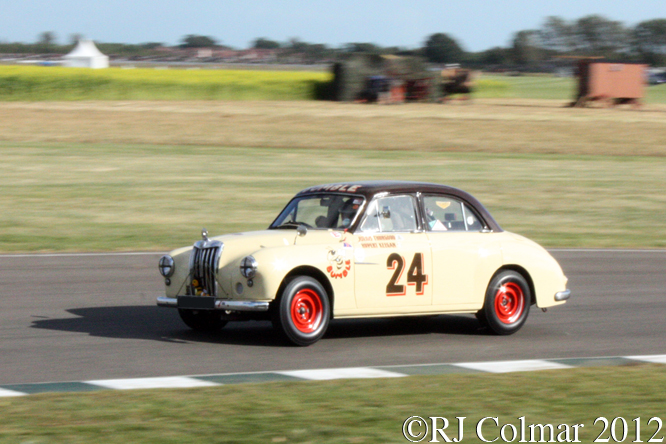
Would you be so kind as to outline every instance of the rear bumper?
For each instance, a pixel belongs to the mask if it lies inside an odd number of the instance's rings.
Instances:
[[[193,309],[204,309],[223,310],[236,311],[265,312],[269,310],[269,301],[240,301],[201,297],[184,297],[180,298],[162,297],[157,297],[157,305],[161,307]]]
[[[555,301],[565,301],[569,299],[571,294],[571,290],[569,289],[564,290],[566,291],[557,292],[554,297]]]

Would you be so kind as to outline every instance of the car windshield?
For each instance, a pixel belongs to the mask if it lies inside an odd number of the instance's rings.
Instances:
[[[316,229],[345,229],[350,227],[363,203],[363,197],[337,194],[315,194],[294,198],[284,209],[269,228],[273,229],[284,228],[295,228],[301,225]]]

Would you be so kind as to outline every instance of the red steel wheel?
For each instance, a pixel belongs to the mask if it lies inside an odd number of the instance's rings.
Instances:
[[[323,305],[320,296],[313,289],[307,288],[297,292],[294,296],[291,303],[291,318],[294,325],[298,330],[304,333],[313,333],[321,323],[323,310]]]
[[[317,280],[309,276],[297,276],[287,283],[279,297],[274,303],[272,317],[274,327],[285,336],[293,345],[308,346],[318,341],[325,333],[328,327],[331,315],[331,311],[329,297],[323,285]]]
[[[530,287],[525,277],[517,271],[511,270],[500,270],[491,280],[487,289],[484,306],[477,314],[477,318],[494,333],[500,335],[507,335],[515,333],[524,325],[528,316],[532,298]]]
[[[508,282],[500,287],[495,294],[495,310],[500,321],[506,324],[512,324],[518,320],[522,314],[525,307],[525,296],[520,286],[514,282]]]

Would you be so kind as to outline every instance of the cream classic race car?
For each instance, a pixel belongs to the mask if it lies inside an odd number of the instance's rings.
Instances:
[[[389,181],[367,181],[316,186],[301,191],[290,201],[267,230],[209,237],[206,230],[194,245],[175,250],[160,259],[159,269],[165,281],[166,295],[157,299],[158,306],[176,308],[185,324],[196,330],[215,331],[231,320],[271,319],[276,329],[295,345],[311,345],[324,335],[331,319],[460,313],[473,313],[493,333],[503,335],[515,333],[525,323],[531,305],[544,308],[562,304],[570,297],[566,278],[556,260],[539,245],[519,235],[504,231],[481,204],[468,193],[452,187],[425,183]]]

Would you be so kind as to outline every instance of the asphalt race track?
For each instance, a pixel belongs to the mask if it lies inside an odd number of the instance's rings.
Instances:
[[[42,255],[0,255],[0,384],[8,384],[240,372],[409,364],[472,362],[501,360],[666,354],[666,296],[666,251],[558,250],[552,252],[563,266],[573,293],[571,301],[546,313],[533,307],[525,328],[511,337],[498,337],[487,334],[472,315],[438,316],[434,317],[334,321],[324,339],[309,348],[289,347],[276,338],[268,322],[231,323],[217,335],[208,335],[190,331],[180,320],[176,311],[155,307],[155,298],[162,294],[163,284],[157,270],[158,254]]]

